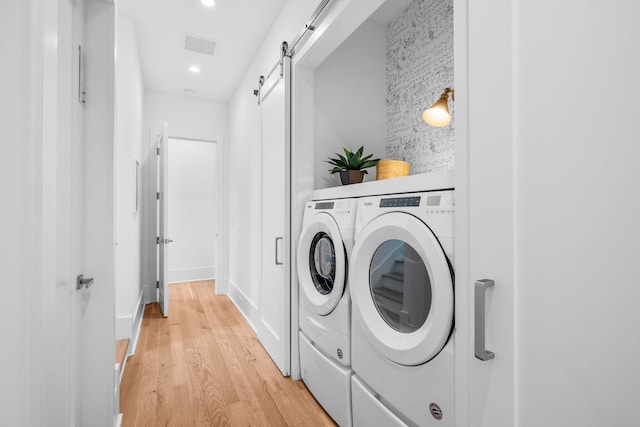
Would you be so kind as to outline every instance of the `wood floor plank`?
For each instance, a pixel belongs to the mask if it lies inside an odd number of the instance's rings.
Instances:
[[[166,421],[168,425],[174,424],[173,421],[174,413],[171,402],[173,402],[173,389],[172,372],[174,368],[171,347],[170,322],[165,319],[159,322],[157,341],[158,348],[157,349],[158,368],[157,375],[157,407],[156,420],[161,420]]]
[[[159,320],[162,316],[157,306],[152,306],[149,314],[148,333],[146,337],[146,351],[142,354],[141,377],[142,384],[139,391],[138,402],[135,421],[135,426],[151,426],[156,425],[156,415],[158,411],[158,333],[160,325]],[[127,374],[127,370],[125,370],[125,377]]]
[[[118,363],[122,366],[124,363],[130,339],[124,339],[122,340],[117,340],[116,343],[116,363]]]
[[[328,427],[336,425],[312,396],[302,382],[283,377],[262,347],[253,330],[230,300],[225,295],[215,295],[212,280],[170,285],[171,316],[164,318],[157,304],[148,305],[145,310],[136,354],[128,359],[121,386],[121,407],[124,427],[139,426],[178,426],[182,427],[219,426],[309,426]]]

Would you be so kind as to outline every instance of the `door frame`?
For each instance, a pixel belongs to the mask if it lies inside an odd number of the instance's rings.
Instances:
[[[308,178],[314,176],[315,155],[314,146],[314,133],[315,91],[314,87],[315,69],[345,40],[382,4],[385,0],[352,0],[348,2],[330,1],[327,7],[323,10],[318,23],[311,34],[295,51],[291,57],[291,161],[290,248],[296,248],[302,227],[302,221],[305,203],[312,199],[314,188],[314,180]],[[301,379],[301,370],[299,360],[299,310],[298,303],[300,296],[296,269],[297,255],[294,249],[291,254],[291,377],[296,380]]]
[[[157,147],[158,167],[158,191],[159,197],[157,197],[158,213],[158,234],[159,238],[157,241],[158,267],[158,298],[162,313],[164,317],[169,317],[169,295],[170,291],[168,285],[168,249],[167,245],[170,243],[168,235],[169,212],[168,199],[168,182],[169,178],[168,167],[169,145],[168,126],[168,122],[164,121],[162,135],[158,139]]]
[[[225,166],[222,137],[207,139],[170,135],[167,140],[181,140],[214,144],[215,146],[215,154],[216,158],[215,163],[215,193],[216,215],[216,233],[211,237],[215,242],[216,253],[215,266],[215,280],[214,290],[216,294],[226,294],[227,285],[226,276],[226,270],[222,267],[227,265],[224,260],[226,259],[227,253],[225,249],[225,238],[226,236],[224,224],[225,216],[225,190],[224,186]]]
[[[157,246],[156,242],[157,232],[153,228],[157,223],[155,219],[158,215],[156,199],[157,186],[158,160],[156,151],[158,131],[148,127],[148,155],[145,167],[143,195],[146,202],[146,210],[143,205],[142,219],[143,223],[143,253],[148,254],[142,258],[144,298],[144,304],[157,302],[156,282],[157,278]],[[226,157],[229,150],[225,150],[224,138],[220,136],[212,139],[195,138],[169,134],[167,139],[179,139],[213,143],[216,143],[216,181],[217,189],[216,193],[217,221],[216,225],[218,236],[211,236],[216,242],[216,264],[215,293],[219,295],[228,293],[229,250],[228,231],[229,223],[229,216],[227,207],[229,203],[229,172],[226,166],[230,163]]]
[[[454,88],[458,95],[455,104],[456,123],[455,136],[455,159],[456,171],[455,176],[456,206],[455,227],[456,233],[454,242],[455,254],[455,272],[458,285],[455,292],[455,312],[456,338],[454,358],[455,373],[454,382],[454,398],[455,420],[462,427],[471,426],[471,412],[470,407],[472,399],[471,386],[471,359],[473,352],[471,331],[473,327],[472,301],[470,292],[463,292],[463,284],[470,284],[469,259],[469,163],[468,154],[469,126],[468,101],[469,97],[468,78],[468,27],[467,23],[468,9],[468,0],[454,0]]]
[[[78,354],[77,366],[79,370],[77,400],[82,403],[78,423],[86,425],[113,420],[115,406],[115,377],[114,373],[115,359],[115,231],[116,227],[115,200],[115,90],[116,81],[115,44],[117,33],[117,3],[98,0],[85,0],[85,15],[84,42],[87,53],[85,60],[87,77],[86,82],[87,101],[84,108],[83,202],[84,210],[83,247],[84,275],[95,278],[95,284],[90,288],[78,291],[79,310],[82,317],[79,327],[80,333],[79,342],[85,351]]]

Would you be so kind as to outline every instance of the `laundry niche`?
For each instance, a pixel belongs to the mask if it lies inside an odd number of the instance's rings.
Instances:
[[[417,174],[454,169],[454,137],[455,121],[454,106],[451,102],[452,123],[442,128],[431,127],[422,120],[422,112],[437,100],[445,87],[453,87],[454,74],[453,17],[453,0],[390,0],[385,2],[313,69],[313,114],[314,190],[341,185],[338,174],[330,174],[326,159],[346,147],[354,150],[364,145],[366,153],[373,153],[375,158],[387,158],[408,161],[411,165],[411,174]],[[364,181],[375,180],[375,168],[371,168]]]

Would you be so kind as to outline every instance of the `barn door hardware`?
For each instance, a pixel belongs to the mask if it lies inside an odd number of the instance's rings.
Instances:
[[[259,106],[260,104],[260,92],[265,81],[265,78],[262,74],[259,78],[259,85],[258,89],[253,91],[254,97],[255,95],[258,99],[257,102]]]

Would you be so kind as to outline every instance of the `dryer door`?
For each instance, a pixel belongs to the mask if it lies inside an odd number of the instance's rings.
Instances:
[[[344,244],[337,223],[329,214],[322,212],[314,215],[308,226],[304,228],[300,237],[297,253],[297,271],[303,298],[308,300],[314,312],[320,315],[326,315],[332,312],[342,297],[345,288],[346,274],[346,258]]]
[[[391,212],[378,217],[365,226],[358,235],[352,252],[350,270],[350,289],[354,311],[361,318],[367,339],[386,357],[396,363],[410,366],[425,363],[437,355],[447,342],[452,328],[454,309],[453,279],[446,256],[438,240],[426,224],[412,215],[399,212]]]

